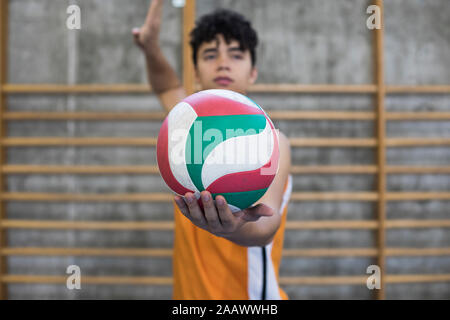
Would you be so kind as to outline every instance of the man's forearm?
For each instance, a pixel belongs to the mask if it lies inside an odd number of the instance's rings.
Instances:
[[[264,217],[257,221],[253,222],[249,222],[245,224],[240,228],[231,234],[225,235],[223,237],[239,245],[248,247],[251,246],[263,246],[267,245],[272,241],[275,234],[278,229],[279,225],[278,217]]]
[[[156,44],[152,46],[150,50],[145,50],[145,54],[147,67],[147,71],[148,79],[153,90],[157,95],[171,89],[173,89],[182,86],[174,70],[164,56],[160,47]]]

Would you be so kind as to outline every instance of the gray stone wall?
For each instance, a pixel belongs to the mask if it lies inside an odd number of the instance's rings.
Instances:
[[[131,29],[143,23],[149,1],[89,0],[58,1],[52,0],[10,0],[9,83],[146,83],[144,58],[132,42]],[[366,27],[366,10],[370,0],[279,0],[197,0],[197,16],[221,6],[239,11],[251,19],[260,36],[261,43],[258,51],[259,83],[350,84],[365,84],[374,82],[373,35]],[[447,0],[385,0],[385,71],[387,84],[450,84],[450,7]],[[172,205],[147,203],[59,203],[10,201],[7,205],[8,219],[91,220],[143,221],[151,219],[164,221],[172,219]],[[138,192],[166,192],[167,188],[157,175],[66,175],[14,174],[7,178],[9,192],[129,193]],[[25,257],[8,257],[8,265],[10,274],[64,275],[68,264],[80,265],[83,275],[171,276],[171,258]],[[118,247],[171,248],[173,243],[172,231],[143,232],[17,230],[8,230],[9,246],[78,247]],[[7,151],[8,164],[103,165],[141,165],[156,164],[155,148],[133,147],[68,147],[11,147]],[[9,121],[8,135],[12,137],[156,137],[160,125],[159,121]],[[14,111],[154,111],[161,108],[153,95],[10,95],[7,109]],[[11,284],[8,291],[11,299],[92,299],[99,298],[150,299],[171,298],[170,286],[82,285],[82,290],[67,290],[64,285]],[[370,111],[375,109],[374,96],[365,94],[254,94],[249,95],[267,110],[311,110]],[[305,201],[289,203],[288,220],[356,220],[376,218],[376,207],[374,203],[343,201]],[[285,248],[318,248],[375,247],[376,232],[361,230],[312,230],[308,231],[285,231]],[[286,258],[282,262],[280,276],[302,276],[365,275],[367,266],[376,263],[375,259],[354,257],[330,258]],[[279,121],[275,124],[290,137],[374,137],[375,127],[373,121]],[[298,165],[375,165],[375,150],[368,148],[294,148],[292,162]],[[369,191],[376,189],[376,175],[324,175],[308,174],[294,176],[294,191]],[[450,247],[449,228],[387,230],[388,247]],[[446,147],[404,147],[387,149],[387,164],[392,165],[450,165],[450,149]],[[447,219],[450,213],[449,201],[396,201],[387,205],[387,219]],[[291,299],[370,299],[374,294],[364,286],[354,285],[328,286],[284,286]],[[182,71],[181,46],[182,11],[171,6],[166,0],[161,38],[162,48],[179,75]],[[389,274],[450,273],[450,256],[437,257],[388,257],[386,267]],[[387,111],[450,111],[450,94],[424,95],[387,95],[386,106]],[[390,121],[386,128],[388,137],[450,137],[449,121]],[[449,175],[388,175],[387,185],[388,191],[450,191]],[[386,291],[388,299],[420,298],[450,298],[450,282],[426,284],[389,284]],[[69,4],[78,4],[82,11],[82,30],[70,31],[65,27],[66,9]]]

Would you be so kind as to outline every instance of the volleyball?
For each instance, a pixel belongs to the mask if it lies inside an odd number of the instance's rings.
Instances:
[[[242,210],[251,206],[265,194],[277,173],[279,156],[278,135],[273,123],[267,114],[260,106],[244,95],[229,90],[213,89],[194,93],[177,104],[170,112],[162,124],[157,141],[157,162],[161,176],[171,190],[182,196],[191,191],[199,200],[201,191],[206,190],[212,194],[213,200],[218,195],[224,196],[232,212]]]

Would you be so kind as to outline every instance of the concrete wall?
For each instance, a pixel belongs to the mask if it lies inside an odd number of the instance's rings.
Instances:
[[[65,1],[43,0],[10,0],[9,83],[147,83],[143,56],[133,44],[130,29],[143,23],[149,1],[89,0]],[[262,40],[258,51],[259,83],[354,84],[372,83],[374,79],[372,32],[366,28],[366,10],[370,0],[286,0],[282,1],[256,0],[236,1],[197,0],[197,14],[201,15],[221,6],[240,11],[252,20]],[[447,0],[386,0],[385,5],[385,43],[386,83],[391,84],[450,84],[450,7]],[[168,204],[133,203],[38,203],[10,201],[7,207],[9,219],[102,220],[167,220],[172,218],[172,206]],[[8,175],[8,189],[12,192],[78,192],[82,193],[153,192],[168,191],[161,179],[153,175],[68,175]],[[126,275],[171,276],[171,260],[166,258],[9,257],[8,262],[10,274],[41,274],[64,275],[68,264],[79,264],[84,275]],[[8,164],[121,165],[155,164],[154,148],[130,147],[8,147]],[[113,247],[172,248],[172,232],[47,231],[9,230],[8,236],[9,246]],[[153,95],[11,95],[7,101],[10,111],[138,111],[161,110]],[[54,121],[11,121],[7,133],[13,137],[49,136],[56,137],[141,137],[156,136],[160,125],[157,121],[128,122]],[[156,299],[171,297],[171,287],[82,285],[82,290],[68,291],[64,285],[9,284],[10,299],[95,298]],[[299,94],[251,94],[251,98],[267,109],[361,111],[375,110],[373,95]],[[366,267],[376,262],[373,258],[284,258],[281,268],[281,276],[365,275]],[[286,231],[284,248],[375,247],[374,231],[319,230],[315,231]],[[316,202],[290,202],[288,216],[289,220],[375,219],[375,204],[358,202]],[[374,137],[375,127],[371,121],[279,121],[275,124],[290,137]],[[324,165],[375,164],[375,151],[367,148],[295,148],[292,163],[302,165]],[[294,177],[294,191],[368,191],[375,189],[376,177],[369,175],[321,175],[307,174]],[[391,247],[450,247],[450,232],[445,227],[435,229],[391,230],[387,231],[387,245]],[[450,149],[443,146],[387,149],[387,162],[391,165],[449,165]],[[449,201],[389,202],[387,212],[388,219],[447,219],[450,212]],[[364,286],[284,286],[292,299],[370,299],[373,293]],[[181,33],[182,11],[173,7],[166,1],[161,39],[163,49],[177,72],[181,75]],[[450,257],[389,257],[387,261],[387,272],[393,274],[450,273]],[[450,94],[435,95],[389,95],[386,100],[387,111],[449,111]],[[392,191],[448,191],[450,187],[448,175],[389,175],[386,188]],[[390,137],[450,137],[449,121],[388,122],[386,134]],[[450,298],[450,283],[430,284],[392,284],[387,287],[387,298]],[[82,30],[70,31],[65,27],[66,9],[69,4],[78,4],[82,11]]]

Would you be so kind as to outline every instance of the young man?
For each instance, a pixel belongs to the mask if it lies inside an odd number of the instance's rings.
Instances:
[[[224,197],[217,196],[214,203],[210,193],[206,191],[200,192],[204,208],[199,207],[193,193],[187,193],[183,197],[175,196],[175,234],[173,264],[174,290],[173,295],[174,299],[287,299],[286,294],[279,288],[277,279],[281,256],[287,207],[291,189],[290,168],[290,146],[287,138],[280,132],[279,137],[280,157],[278,171],[273,182],[263,197],[252,207],[233,214],[228,207]],[[244,94],[256,80],[258,73],[255,66],[256,58],[257,35],[247,20],[241,15],[229,10],[220,10],[200,18],[191,34],[191,42],[196,78],[202,89],[228,89]],[[149,81],[163,106],[168,111],[187,96],[177,76],[163,55],[158,42],[158,38],[164,0],[152,0],[144,26],[133,30],[135,41],[145,54]]]

